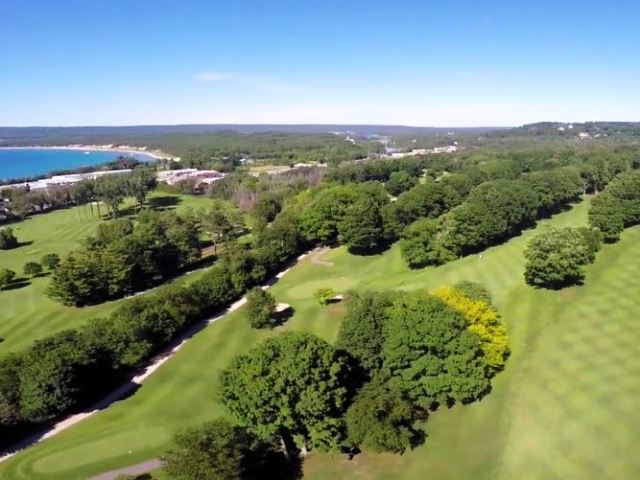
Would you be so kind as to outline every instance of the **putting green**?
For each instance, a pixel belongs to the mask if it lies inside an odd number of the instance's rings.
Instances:
[[[556,291],[536,290],[524,285],[522,249],[531,235],[548,225],[585,225],[588,200],[504,244],[438,268],[411,271],[404,266],[397,248],[373,257],[355,257],[340,248],[323,255],[334,266],[314,265],[306,258],[272,289],[278,300],[291,304],[296,314],[282,329],[309,330],[331,341],[335,338],[345,307],[339,304],[320,308],[311,297],[314,290],[323,285],[339,290],[350,288],[431,288],[465,279],[482,282],[490,289],[510,329],[513,352],[505,371],[495,378],[493,392],[477,404],[435,412],[426,425],[426,444],[402,456],[362,454],[349,461],[342,457],[313,452],[305,462],[305,477],[313,480],[338,479],[494,479],[639,478],[640,462],[634,450],[640,439],[640,418],[635,413],[635,394],[640,387],[636,357],[640,348],[640,324],[636,321],[640,301],[635,277],[640,266],[640,227],[625,231],[619,244],[605,246],[588,270],[585,286]],[[234,356],[274,332],[251,331],[240,310],[202,331],[132,396],[57,436],[27,450],[0,466],[2,479],[79,479],[161,455],[175,430],[225,414],[215,399],[217,374]]]

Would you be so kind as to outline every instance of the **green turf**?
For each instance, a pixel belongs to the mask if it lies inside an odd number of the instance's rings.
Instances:
[[[634,450],[640,439],[640,417],[635,414],[635,394],[639,389],[637,354],[640,347],[640,326],[636,321],[639,302],[635,276],[640,264],[640,227],[625,231],[619,244],[605,246],[588,270],[586,285],[557,292],[532,289],[524,284],[522,250],[533,231],[477,255],[437,268],[411,271],[402,265],[397,248],[374,257],[353,257],[340,248],[323,256],[335,266],[312,265],[308,257],[272,289],[278,300],[292,304],[296,314],[283,328],[309,330],[329,340],[334,340],[344,308],[339,304],[320,308],[311,297],[314,290],[324,285],[339,290],[350,288],[429,288],[463,279],[480,281],[490,289],[509,327],[513,350],[505,371],[494,380],[494,391],[479,403],[434,413],[426,424],[426,444],[404,455],[359,455],[353,460],[313,452],[305,463],[305,477],[314,480],[343,479],[560,479],[640,478],[640,461]],[[78,479],[161,455],[174,430],[225,414],[215,399],[217,373],[235,355],[271,333],[251,331],[240,310],[201,332],[146,383],[135,395],[49,440],[22,453],[0,467],[1,479]],[[538,225],[584,225],[587,202]]]
[[[99,223],[97,217],[92,218],[88,207],[81,209],[73,208],[51,212],[46,214],[33,216],[12,225],[18,238],[25,245],[13,250],[0,251],[0,268],[11,268],[25,281],[15,283],[17,288],[0,291],[0,356],[8,352],[19,350],[33,343],[34,340],[64,329],[79,326],[91,318],[108,315],[120,302],[108,302],[100,305],[82,308],[66,307],[48,298],[43,292],[50,280],[46,277],[27,279],[22,274],[23,265],[28,261],[40,261],[43,255],[50,253],[57,253],[63,255],[78,246],[80,240],[93,233]],[[149,204],[155,208],[175,208],[181,211],[203,207],[211,202],[207,198],[164,194],[159,192],[154,192],[149,197]],[[129,202],[123,206],[125,215],[131,210]]]

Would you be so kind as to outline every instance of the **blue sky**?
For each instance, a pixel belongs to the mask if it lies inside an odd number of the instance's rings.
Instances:
[[[640,1],[505,1],[301,1],[224,1],[111,0],[107,1],[3,0],[0,15],[0,125],[112,125],[201,123],[363,123],[438,126],[515,125],[537,121],[640,120]]]

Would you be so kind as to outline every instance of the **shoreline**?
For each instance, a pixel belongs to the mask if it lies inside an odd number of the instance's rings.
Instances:
[[[160,150],[147,150],[147,147],[122,146],[100,145],[76,145],[54,146],[35,145],[33,146],[0,146],[0,150],[63,150],[95,152],[103,151],[108,152],[124,153],[142,155],[150,157],[156,160],[165,159],[179,160],[179,158],[168,154]]]

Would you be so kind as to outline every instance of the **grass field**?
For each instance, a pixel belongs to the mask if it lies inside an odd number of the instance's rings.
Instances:
[[[55,332],[80,325],[91,318],[107,315],[118,305],[119,301],[105,303],[100,305],[82,308],[66,307],[48,298],[43,292],[49,281],[46,276],[17,282],[15,288],[0,291],[0,356],[8,352],[18,350],[32,344],[34,340]],[[62,256],[79,245],[79,241],[94,232],[99,222],[96,216],[92,219],[87,208],[81,211],[75,207],[30,217],[12,225],[18,239],[25,244],[14,250],[0,251],[0,268],[10,268],[23,278],[22,271],[23,265],[28,261],[40,261],[43,255],[56,252]],[[198,208],[206,206],[211,201],[205,198],[164,194],[159,192],[154,192],[149,197],[149,204],[155,208],[176,208],[183,211],[188,208]],[[124,204],[125,215],[130,209],[130,204]]]
[[[640,226],[626,231],[618,244],[605,246],[588,270],[586,285],[555,292],[532,289],[524,284],[522,250],[533,231],[484,252],[482,258],[474,255],[438,268],[410,271],[403,265],[397,248],[374,257],[355,257],[338,248],[322,257],[334,266],[313,265],[307,257],[272,289],[278,300],[292,304],[296,314],[283,328],[311,331],[330,341],[335,338],[344,309],[341,304],[320,308],[310,296],[317,287],[328,286],[340,290],[351,288],[430,288],[464,279],[483,282],[491,291],[509,327],[513,352],[505,371],[494,379],[494,391],[479,403],[434,413],[426,424],[426,444],[404,455],[358,455],[354,460],[313,452],[305,462],[305,479],[563,479],[640,478],[640,459],[634,450],[640,439],[640,416],[635,414],[636,395],[639,389],[640,324],[636,321],[640,300],[635,276],[640,266]],[[238,353],[248,350],[256,341],[276,333],[251,331],[240,310],[202,331],[133,396],[49,440],[22,453],[0,467],[1,479],[83,479],[97,473],[146,460],[162,453],[175,430],[225,414],[216,400],[217,373]],[[585,225],[588,201],[570,210],[539,224],[537,231],[548,225]]]

